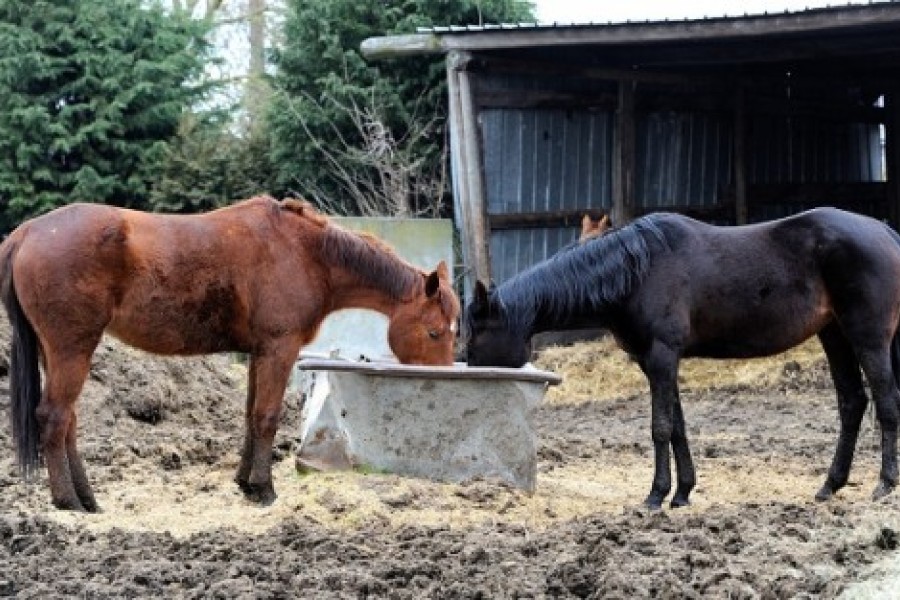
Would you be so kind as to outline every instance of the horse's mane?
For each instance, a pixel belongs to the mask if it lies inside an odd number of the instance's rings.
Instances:
[[[539,313],[548,320],[562,322],[574,314],[600,310],[621,300],[643,281],[649,267],[651,255],[650,239],[654,239],[668,247],[665,236],[658,223],[662,215],[652,214],[641,218],[623,227],[611,230],[586,242],[567,245],[554,255],[516,275],[496,288],[496,298],[502,307],[511,329],[520,330],[531,327]]]
[[[351,270],[359,276],[363,282],[383,291],[396,300],[403,300],[422,278],[421,272],[398,256],[392,248],[376,237],[369,234],[352,232],[330,222],[324,230],[322,246],[322,256],[327,263]]]

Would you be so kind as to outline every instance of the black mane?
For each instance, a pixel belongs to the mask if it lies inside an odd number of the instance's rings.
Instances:
[[[491,300],[499,303],[511,329],[518,331],[532,326],[538,317],[553,321],[562,321],[571,314],[598,311],[621,300],[642,282],[650,263],[652,238],[668,248],[667,240],[659,224],[665,214],[652,214],[581,244],[573,244],[562,249],[558,253],[518,274],[496,288]]]

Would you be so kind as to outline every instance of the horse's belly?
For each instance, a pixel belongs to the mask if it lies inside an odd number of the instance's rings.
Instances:
[[[818,293],[796,297],[791,301],[786,301],[783,295],[775,295],[771,301],[758,303],[741,310],[730,308],[710,309],[707,314],[698,313],[692,323],[690,340],[686,355],[716,358],[748,358],[772,355],[785,351],[803,342],[823,329],[834,317],[827,294]]]
[[[157,297],[141,303],[124,303],[115,309],[107,331],[128,344],[149,352],[161,354],[204,354],[228,351],[247,351],[248,342],[244,334],[243,317],[233,300],[220,299],[219,301],[182,299],[178,301],[165,297]]]
[[[196,322],[184,321],[177,319],[171,320],[165,324],[158,323],[145,319],[114,319],[107,328],[107,332],[130,345],[148,352],[165,355],[182,355],[205,354],[230,351],[241,352],[249,351],[248,344],[237,338],[229,328],[201,326]]]

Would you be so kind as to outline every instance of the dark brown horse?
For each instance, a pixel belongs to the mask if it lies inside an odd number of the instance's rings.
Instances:
[[[236,481],[248,497],[265,505],[276,499],[271,476],[272,445],[282,408],[282,397],[299,350],[314,338],[323,319],[333,311],[355,307],[377,310],[389,317],[389,345],[402,363],[451,365],[459,305],[442,262],[433,273],[424,273],[405,262],[377,239],[340,229],[303,202],[260,197],[202,215],[187,216],[157,215],[93,204],[73,204],[22,224],[0,247],[0,291],[14,330],[11,357],[12,421],[19,465],[27,477],[37,469],[41,453],[48,468],[53,504],[62,509],[97,511],[97,505],[77,449],[75,404],[89,370],[92,355],[105,330],[136,348],[163,355],[189,355],[233,351],[250,354],[246,435]],[[44,367],[45,383],[42,394],[38,360]]]
[[[649,381],[652,399],[652,436],[655,454],[655,473],[646,504],[657,509],[671,490],[670,445],[675,459],[678,479],[672,506],[686,505],[696,481],[677,384],[678,365],[682,357],[745,358],[769,355],[784,351],[817,334],[825,350],[837,392],[841,425],[837,448],[826,480],[816,497],[824,501],[847,483],[861,420],[868,402],[860,369],[869,383],[881,429],[881,472],[873,497],[887,495],[897,484],[898,381],[900,377],[900,235],[874,219],[834,209],[818,209],[773,222],[739,227],[716,227],[674,214],[653,214],[581,244],[574,244],[490,291],[479,282],[463,319],[469,365],[520,366],[529,359],[529,340],[536,332],[589,326],[609,328],[623,349],[634,357]]]

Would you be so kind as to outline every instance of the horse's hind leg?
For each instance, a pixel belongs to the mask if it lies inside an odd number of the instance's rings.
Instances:
[[[840,432],[832,463],[826,481],[815,496],[818,501],[827,500],[847,483],[852,463],[860,427],[868,401],[864,387],[858,361],[855,352],[836,324],[831,324],[819,333],[819,338],[827,358],[831,374],[836,390],[840,420]]]
[[[68,464],[76,494],[80,500],[84,509],[89,512],[99,512],[99,507],[96,501],[91,487],[88,481],[85,469],[79,453],[77,449],[77,417],[73,412],[70,421],[69,429],[67,433],[66,442]]]
[[[41,433],[41,447],[47,466],[53,504],[59,509],[96,511],[97,507],[77,451],[76,442],[76,422],[74,407],[90,367],[90,353],[63,358],[49,351],[45,356],[47,377],[44,392],[36,411]]]
[[[896,487],[898,479],[897,448],[898,420],[900,422],[900,408],[898,404],[900,397],[892,373],[889,345],[872,349],[866,348],[858,352],[863,370],[871,388],[877,416],[881,429],[881,444],[882,462],[878,484],[872,494],[873,499],[878,499],[888,494]]]

